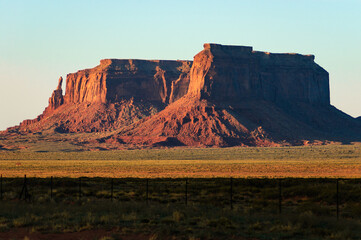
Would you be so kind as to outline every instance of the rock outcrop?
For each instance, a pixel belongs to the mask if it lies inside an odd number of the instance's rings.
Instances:
[[[329,78],[327,71],[314,62],[314,55],[281,54],[253,51],[252,47],[236,46],[227,46],[216,44],[204,44],[204,49],[194,57],[194,61],[132,60],[104,59],[95,68],[83,70],[67,75],[65,95],[63,97],[61,86],[62,78],[49,100],[49,105],[42,115],[33,120],[26,120],[15,130],[21,132],[39,132],[51,130],[59,133],[78,132],[108,132],[95,140],[99,144],[110,144],[113,148],[152,146],[267,146],[317,144],[332,141],[344,142],[361,141],[361,121],[351,117],[330,105]]]
[[[253,146],[269,146],[331,141],[356,141],[361,140],[361,126],[354,119],[338,110],[330,105],[328,73],[314,62],[314,56],[310,55],[288,54],[275,54],[252,51],[252,47],[226,46],[214,44],[204,44],[204,50],[195,56],[190,73],[190,82],[187,94],[179,100],[157,114],[132,125],[112,137],[124,143],[136,145],[155,145],[222,146],[248,145]]]
[[[66,84],[66,92],[63,98],[61,86],[62,78],[59,79],[59,84],[49,100],[49,105],[42,114],[33,120],[25,120],[20,125],[20,130],[33,131],[41,131],[45,129],[53,128],[57,131],[64,132],[89,132],[108,131],[123,127],[158,112],[187,93],[189,82],[189,73],[192,62],[188,61],[137,60],[133,60],[105,59],[100,61],[100,65],[96,66],[95,68],[83,70],[67,75]]]
[[[204,50],[197,54],[194,58],[194,63],[191,73],[191,80],[189,94],[202,98],[219,102],[230,102],[234,103],[244,100],[262,100],[274,102],[282,102],[295,101],[316,104],[329,105],[330,101],[329,90],[329,81],[328,74],[325,70],[315,63],[313,55],[287,54],[277,54],[252,51],[252,47],[232,46],[226,46],[215,44],[204,44]]]
[[[61,76],[58,81],[58,85],[56,89],[57,90],[54,90],[52,95],[49,99],[49,104],[47,109],[45,110],[48,111],[52,111],[56,109],[61,106],[64,102],[62,91],[62,85],[63,79]]]

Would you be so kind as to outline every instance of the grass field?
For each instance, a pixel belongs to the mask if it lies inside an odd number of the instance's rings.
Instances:
[[[215,178],[205,179],[188,179],[187,186],[184,179],[153,179],[149,181],[149,197],[146,193],[146,181],[142,179],[114,179],[113,195],[111,195],[111,179],[101,178],[83,178],[81,182],[81,194],[79,195],[79,179],[67,178],[54,178],[51,195],[50,178],[28,178],[28,189],[31,196],[30,203],[18,199],[23,180],[19,178],[3,179],[3,196],[0,209],[0,239],[24,239],[25,235],[30,239],[71,239],[70,236],[78,234],[74,239],[115,239],[183,239],[187,240],[204,239],[352,239],[359,239],[361,232],[361,224],[360,220],[361,204],[360,179],[339,180],[339,221],[336,217],[336,179],[282,179],[282,213],[279,212],[279,181],[275,179],[232,179],[232,195],[230,195],[230,179]]]
[[[336,180],[331,178],[361,178],[361,145],[329,145],[320,146],[265,148],[243,148],[167,149],[112,151],[71,151],[67,152],[50,149],[35,151],[24,150],[18,151],[0,151],[0,173],[3,177],[1,184],[2,190],[0,212],[0,239],[94,239],[98,240],[127,239],[183,239],[187,240],[208,239],[358,239],[361,234],[361,204],[360,179],[339,180],[339,198],[340,220],[336,219]],[[19,199],[19,194],[22,188],[24,173],[28,178],[28,186],[31,197],[30,203]],[[279,185],[278,177],[289,177],[282,180],[282,214],[279,213]],[[233,209],[230,208],[230,177],[234,177],[232,192]],[[187,187],[188,205],[185,205],[185,178],[189,178]],[[149,177],[149,205],[146,200],[146,182]],[[114,178],[114,194],[111,202],[111,178]],[[50,194],[50,176],[54,176],[53,183],[53,195]],[[74,177],[84,177],[81,182]],[[257,180],[251,177],[262,177]]]
[[[319,216],[309,210],[301,212],[290,213],[281,218],[278,214],[255,211],[251,212],[247,209],[239,208],[232,210],[227,208],[204,205],[194,205],[186,207],[178,204],[155,204],[148,206],[144,203],[136,203],[130,202],[126,203],[97,201],[98,202],[85,202],[72,205],[59,203],[35,204],[29,206],[12,203],[6,203],[1,213],[3,217],[0,220],[0,239],[20,240],[47,239],[60,239],[123,240],[127,239],[138,240],[199,240],[204,239],[231,240],[289,239],[310,240],[329,239],[346,240],[359,239],[361,226],[359,220],[345,219],[337,221],[335,217]]]
[[[133,150],[115,151],[98,151],[64,152],[0,151],[0,174],[7,177],[21,177],[25,174],[31,177],[47,177],[51,176],[62,177],[102,177],[171,178],[187,177],[198,178],[221,177],[313,177],[343,177],[354,178],[361,177],[361,145],[330,145],[326,146],[287,147],[267,148],[238,148],[174,149]]]

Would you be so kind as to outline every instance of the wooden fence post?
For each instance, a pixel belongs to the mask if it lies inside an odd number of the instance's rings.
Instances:
[[[230,201],[231,209],[233,209],[233,179],[231,176],[230,181]]]
[[[53,199],[53,176],[51,176],[50,183],[50,199]]]
[[[2,184],[3,180],[2,175],[1,173],[0,182],[0,200],[4,199],[3,198],[3,188]]]
[[[279,214],[283,213],[282,212],[282,179],[279,179]]]
[[[148,202],[149,196],[148,197],[149,191],[149,182],[147,178],[146,181],[146,202],[148,206]]]
[[[81,198],[81,177],[79,177],[79,184],[78,195],[79,201]]]
[[[339,179],[336,179],[336,211],[337,221],[339,218]]]
[[[111,180],[111,201],[113,201],[113,177]]]
[[[185,205],[187,205],[188,201],[188,179],[186,179],[185,184]]]
[[[24,195],[25,202],[27,200],[31,201],[30,200],[30,195],[27,188],[27,182],[26,173],[24,176],[24,181],[23,186],[21,192],[19,196],[19,200],[21,200],[23,193]]]

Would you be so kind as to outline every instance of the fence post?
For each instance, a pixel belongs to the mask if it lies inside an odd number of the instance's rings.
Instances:
[[[279,214],[283,213],[282,212],[282,179],[279,179]]]
[[[233,208],[233,179],[231,176],[230,181],[230,204],[232,210]]]
[[[339,179],[336,179],[336,209],[337,221],[339,218]]]
[[[50,183],[50,199],[53,199],[53,176],[51,176]]]
[[[30,195],[27,188],[27,182],[26,173],[24,176],[24,181],[23,186],[21,192],[19,196],[19,200],[21,200],[23,193],[24,195],[25,202],[27,200],[31,201],[30,200]]]
[[[0,200],[4,199],[3,198],[3,191],[2,182],[3,180],[2,175],[1,173],[0,182]]]
[[[185,184],[185,205],[187,205],[188,201],[188,179],[186,179]]]
[[[148,200],[149,198],[148,199],[149,195],[148,197],[149,189],[149,181],[150,180],[146,179],[146,202],[148,206]]]
[[[111,180],[111,201],[113,201],[113,177]]]
[[[78,195],[79,201],[81,198],[81,177],[79,177],[79,184]]]

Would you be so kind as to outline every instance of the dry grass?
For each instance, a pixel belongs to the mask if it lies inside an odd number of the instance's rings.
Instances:
[[[113,151],[91,152],[32,152],[28,151],[10,152],[6,151],[0,152],[0,173],[7,177],[20,177],[26,174],[32,177],[46,177],[50,176],[63,177],[115,177],[120,178],[125,177],[148,178],[180,178],[187,177],[198,178],[221,177],[329,177],[345,177],[352,178],[361,177],[361,145],[334,145],[332,146],[294,147],[272,148],[234,148],[212,149],[174,149],[152,150]]]
[[[16,161],[10,160],[2,160],[0,163],[1,175],[8,177],[20,177],[26,174],[33,177],[47,177],[51,176],[62,177],[112,177],[123,178],[127,177],[146,178],[180,178],[187,177],[198,178],[221,177],[328,177],[345,177],[352,178],[361,176],[361,164],[360,159],[336,160],[328,160],[274,160],[270,161],[264,160],[160,160],[20,160]]]

